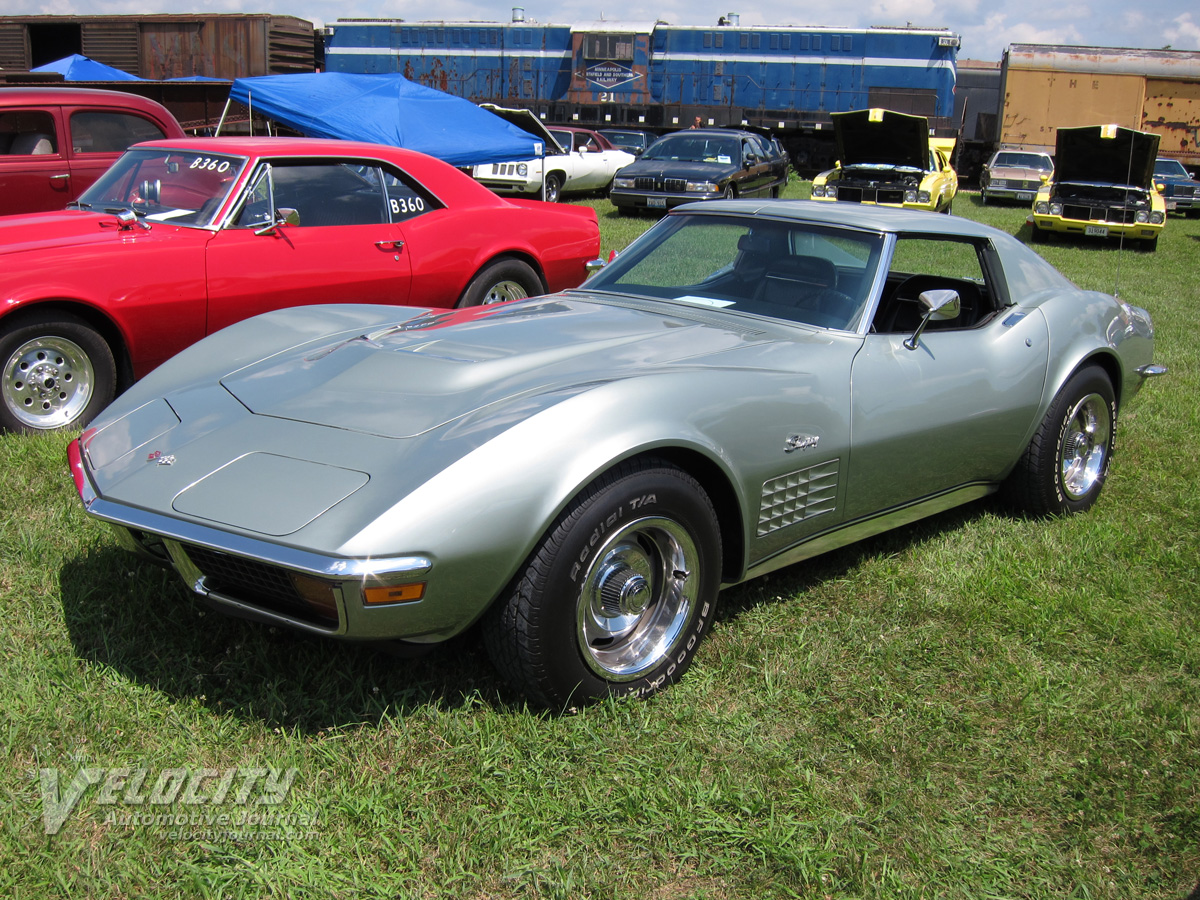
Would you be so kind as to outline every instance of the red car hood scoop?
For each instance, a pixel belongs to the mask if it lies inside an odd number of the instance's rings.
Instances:
[[[481,409],[517,397],[638,374],[666,365],[749,345],[745,331],[619,306],[559,297],[450,312],[428,313],[358,336],[339,335],[323,345],[310,344],[238,370],[222,379],[222,385],[253,413],[389,437],[413,437]]]

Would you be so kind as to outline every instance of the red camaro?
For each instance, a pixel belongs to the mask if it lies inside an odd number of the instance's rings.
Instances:
[[[585,280],[587,263],[599,252],[599,228],[592,208],[502,199],[453,167],[420,153],[369,144],[292,138],[221,138],[153,141],[129,149],[69,210],[0,218],[0,429],[34,432],[83,426],[128,384],[203,336],[244,318],[281,307],[333,302],[408,304],[427,307],[473,306],[573,287]]]

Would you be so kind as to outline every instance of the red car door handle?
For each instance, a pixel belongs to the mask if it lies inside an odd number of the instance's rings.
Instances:
[[[404,245],[404,241],[400,240],[375,241],[375,246],[380,250],[386,252],[397,252],[401,251]]]
[[[69,173],[64,173],[51,176],[49,180],[54,181],[60,181],[67,180],[71,177]]]

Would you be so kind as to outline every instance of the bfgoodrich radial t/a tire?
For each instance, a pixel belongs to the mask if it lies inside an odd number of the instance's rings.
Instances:
[[[489,653],[499,672],[533,704],[558,709],[614,695],[649,695],[677,681],[688,667],[712,617],[720,581],[721,544],[715,512],[705,492],[693,478],[663,461],[645,460],[624,464],[590,484],[565,510],[540,543],[509,590],[484,621],[484,634]]]
[[[105,340],[78,317],[65,312],[35,311],[10,315],[0,334],[0,430],[39,433],[82,427],[111,402],[115,394],[116,372],[113,354]]]
[[[1005,486],[1008,499],[1020,511],[1033,516],[1073,514],[1089,509],[1099,496],[1107,476],[1114,446],[1117,420],[1117,406],[1111,380],[1100,367],[1090,366],[1075,373],[1062,388]]]

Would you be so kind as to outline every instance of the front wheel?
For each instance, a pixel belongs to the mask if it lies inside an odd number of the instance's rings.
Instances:
[[[559,202],[563,183],[563,177],[556,173],[551,173],[546,176],[545,183],[545,194],[544,198],[546,202]]]
[[[464,307],[486,305],[538,295],[544,291],[539,275],[527,264],[515,259],[495,261],[484,267],[471,281],[458,302],[457,307]]]
[[[64,312],[35,313],[11,316],[0,338],[1,385],[0,430],[34,433],[80,428],[97,415],[115,397],[116,371],[113,353],[105,340],[78,317]]]
[[[619,695],[649,695],[677,681],[688,667],[714,612],[721,575],[721,544],[716,515],[707,495],[692,477],[663,461],[643,460],[624,464],[593,482],[564,511],[534,551],[507,594],[490,611],[484,623],[485,642],[496,669],[534,704],[557,709]]]
[[[1075,373],[1061,389],[1005,486],[1008,499],[1019,511],[1032,516],[1063,515],[1085,511],[1093,505],[1101,492],[1109,470],[1117,423],[1117,406],[1111,380],[1100,367],[1090,366]]]
[[[734,184],[730,183],[724,189],[722,193],[722,198],[727,200],[736,199],[737,195],[737,192]]]

